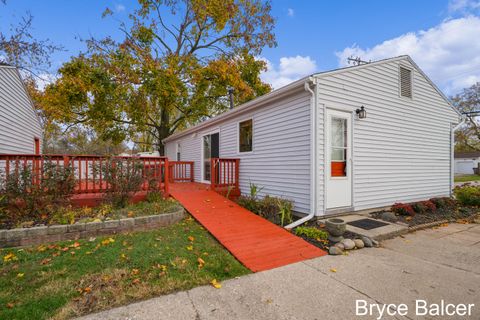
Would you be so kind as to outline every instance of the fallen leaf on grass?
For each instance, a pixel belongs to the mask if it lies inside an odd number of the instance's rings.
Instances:
[[[14,303],[12,302],[10,302],[6,304],[6,307],[10,309],[12,309],[14,307]]]
[[[132,280],[132,284],[138,284],[142,281],[138,278],[136,278]]]
[[[80,247],[80,243],[78,242],[74,242],[70,247],[76,248]]]
[[[211,284],[214,288],[219,289],[222,287],[221,283],[220,283],[215,279],[214,279],[210,282]]]
[[[189,236],[188,239],[191,243],[192,242],[196,239],[192,236]]]
[[[133,275],[137,275],[139,273],[139,269],[132,269],[131,274]]]
[[[37,251],[39,252],[43,252],[46,251],[47,247],[45,245],[41,245],[37,247]]]
[[[337,271],[335,268],[331,268],[330,270],[331,272],[336,273]]]
[[[194,250],[193,249],[193,246],[187,246],[186,249],[190,251]]]
[[[21,278],[24,277],[24,273],[17,273],[17,278]]]
[[[43,265],[48,265],[50,263],[52,259],[48,258],[44,258],[46,259],[41,260],[40,264]]]
[[[5,262],[14,261],[18,260],[18,259],[15,254],[11,253],[9,253],[3,257],[3,261]]]
[[[198,268],[202,268],[205,264],[205,261],[201,258],[199,257],[197,260],[198,264]]]
[[[103,240],[102,239],[101,244],[105,246],[110,244],[111,243],[115,242],[116,241],[112,238],[108,238],[108,239]]]

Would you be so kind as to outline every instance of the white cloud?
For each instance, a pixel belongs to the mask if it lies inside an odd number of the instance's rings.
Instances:
[[[261,79],[266,82],[272,85],[273,89],[277,89],[303,77],[311,74],[315,72],[317,67],[315,60],[313,60],[308,56],[305,57],[298,55],[293,57],[281,57],[279,65],[274,65],[270,60],[263,58],[259,58],[267,62],[267,71],[261,74]]]
[[[287,14],[289,17],[293,17],[295,13],[294,10],[295,9],[289,8],[287,10]]]
[[[448,94],[454,94],[480,80],[480,43],[479,39],[480,31],[480,18],[475,16],[468,16],[462,18],[447,20],[432,28],[412,33],[407,33],[379,44],[371,48],[362,48],[356,44],[336,53],[340,66],[346,66],[348,57],[352,55],[360,57],[364,60],[377,60],[407,54],[411,56],[416,62],[437,85]]]
[[[116,4],[115,7],[115,12],[122,12],[126,10],[124,9],[126,9],[124,5],[120,4]]]
[[[480,10],[480,0],[451,0],[448,5],[448,11],[451,13],[459,12],[462,13],[468,13],[468,12],[472,13],[472,11]]]

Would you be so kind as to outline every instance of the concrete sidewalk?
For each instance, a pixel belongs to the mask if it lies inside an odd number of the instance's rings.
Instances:
[[[446,227],[422,231],[382,242],[383,248],[376,249],[370,248],[352,252],[347,256],[328,256],[314,259],[224,282],[221,290],[206,286],[152,299],[84,317],[83,319],[340,319],[374,319],[378,316],[355,316],[355,304],[357,299],[365,300],[369,303],[386,304],[408,304],[409,311],[406,317],[396,315],[395,319],[459,319],[455,316],[435,317],[416,317],[415,312],[415,299],[421,299],[431,303],[440,303],[442,299],[447,303],[475,303],[471,319],[480,319],[480,224],[466,225],[453,224]],[[381,319],[390,319],[395,317],[385,316]]]

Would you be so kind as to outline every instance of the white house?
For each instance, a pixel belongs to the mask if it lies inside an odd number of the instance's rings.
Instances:
[[[22,81],[20,74],[16,68],[8,65],[0,64],[0,154],[37,154],[41,153],[41,146],[43,133],[41,123],[34,109],[33,104]]]
[[[461,117],[445,96],[408,56],[400,56],[395,58],[314,74],[237,107],[229,111],[164,139],[168,158],[195,161],[195,181],[209,183],[209,157],[240,158],[240,186],[243,193],[248,193],[250,182],[262,187],[261,195],[267,194],[284,197],[294,201],[294,209],[298,212],[317,216],[335,213],[389,206],[396,202],[408,202],[450,195],[453,182],[453,132]]]
[[[480,160],[480,152],[455,152],[454,156],[455,160],[454,166],[455,170],[454,169],[455,174],[474,174],[474,168],[478,168]]]

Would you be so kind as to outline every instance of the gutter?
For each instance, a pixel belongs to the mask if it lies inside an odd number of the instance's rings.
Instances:
[[[305,91],[309,92],[311,95],[310,99],[311,115],[311,150],[310,148],[311,156],[311,183],[310,194],[311,198],[310,205],[310,213],[306,216],[284,227],[284,228],[289,230],[306,222],[310,220],[314,217],[316,212],[317,198],[317,130],[317,115],[316,92],[317,86],[315,78],[309,77],[304,84]],[[315,86],[315,91],[311,89],[311,85]]]

